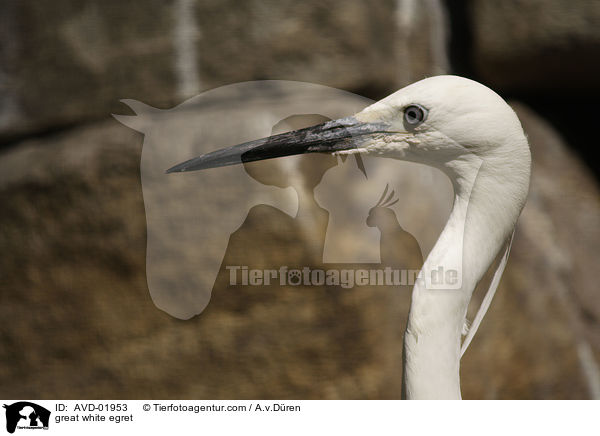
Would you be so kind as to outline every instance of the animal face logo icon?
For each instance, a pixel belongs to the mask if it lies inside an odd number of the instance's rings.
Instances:
[[[6,428],[9,433],[14,433],[17,428],[30,429],[47,429],[49,425],[49,420],[51,412],[43,407],[31,402],[20,401],[9,405],[4,405],[6,417]]]

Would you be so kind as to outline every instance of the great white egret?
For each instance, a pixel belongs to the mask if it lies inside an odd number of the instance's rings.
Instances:
[[[515,225],[526,200],[529,187],[531,158],[527,140],[517,116],[504,100],[488,88],[472,80],[455,76],[435,76],[420,81],[406,87],[350,117],[225,148],[188,160],[169,169],[168,173],[198,170],[272,158],[315,152],[345,154],[361,153],[422,163],[438,168],[450,178],[454,189],[454,204],[446,225],[422,267],[421,277],[430,277],[437,271],[458,271],[458,281],[432,288],[426,280],[418,280],[413,289],[409,316],[404,337],[404,395],[410,399],[460,399],[460,359],[485,313],[497,286],[507,258]],[[464,341],[467,308],[474,289],[503,247],[505,251],[485,298]]]

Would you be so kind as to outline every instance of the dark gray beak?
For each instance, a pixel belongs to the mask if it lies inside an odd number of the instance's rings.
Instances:
[[[347,117],[306,128],[280,134],[244,143],[212,152],[199,156],[174,166],[166,171],[168,173],[200,170],[262,160],[308,153],[329,153],[356,148],[365,140],[367,136],[376,133],[386,133],[387,125],[383,123],[363,123],[353,117]]]

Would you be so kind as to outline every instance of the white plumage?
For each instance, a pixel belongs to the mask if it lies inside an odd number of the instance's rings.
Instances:
[[[458,268],[463,280],[459,289],[429,289],[421,281],[414,286],[404,342],[404,372],[405,394],[408,399],[460,399],[459,367],[460,357],[470,342],[490,303],[505,265],[516,221],[524,205],[529,187],[531,158],[527,140],[516,114],[497,94],[477,82],[456,76],[436,76],[413,84],[370,106],[354,117],[364,122],[389,121],[396,131],[392,134],[375,135],[357,149],[340,151],[345,154],[360,152],[417,162],[438,168],[450,178],[455,192],[454,205],[446,226],[421,269],[424,276],[440,267],[447,269]],[[506,243],[505,252],[488,291],[468,333],[461,353],[461,338],[466,321],[467,307],[475,287]],[[403,109],[415,104],[427,109],[427,116],[423,123],[410,130],[402,124]]]

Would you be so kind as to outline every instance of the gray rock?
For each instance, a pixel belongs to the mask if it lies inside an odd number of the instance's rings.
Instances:
[[[584,0],[512,0],[505,1],[475,0],[470,3],[470,24],[473,40],[472,62],[481,79],[495,88],[516,92],[537,93],[553,92],[554,97],[558,94],[588,96],[590,89],[597,90],[600,65],[596,60],[600,57],[600,2]]]
[[[288,0],[279,2],[192,1],[134,1],[109,4],[94,0],[80,2],[65,0],[49,3],[26,0],[7,0],[0,5],[0,90],[0,141],[5,142],[28,134],[105,117],[109,113],[121,109],[118,99],[133,98],[158,107],[171,106],[203,90],[234,82],[262,79],[282,79],[312,82],[375,95],[382,95],[423,76],[444,70],[446,62],[444,56],[445,21],[440,2],[390,1],[372,3],[339,0],[300,2]]]
[[[119,3],[108,7],[105,3],[91,1],[83,2],[61,1],[50,4],[30,1],[3,1],[1,14],[8,25],[4,30],[7,47],[1,53],[0,65],[3,65],[6,86],[10,91],[10,101],[3,101],[3,118],[12,113],[10,120],[0,125],[0,136],[7,138],[106,116],[119,98],[143,96],[155,104],[171,102],[176,85],[173,70],[172,30],[173,24],[168,3],[156,1]]]

